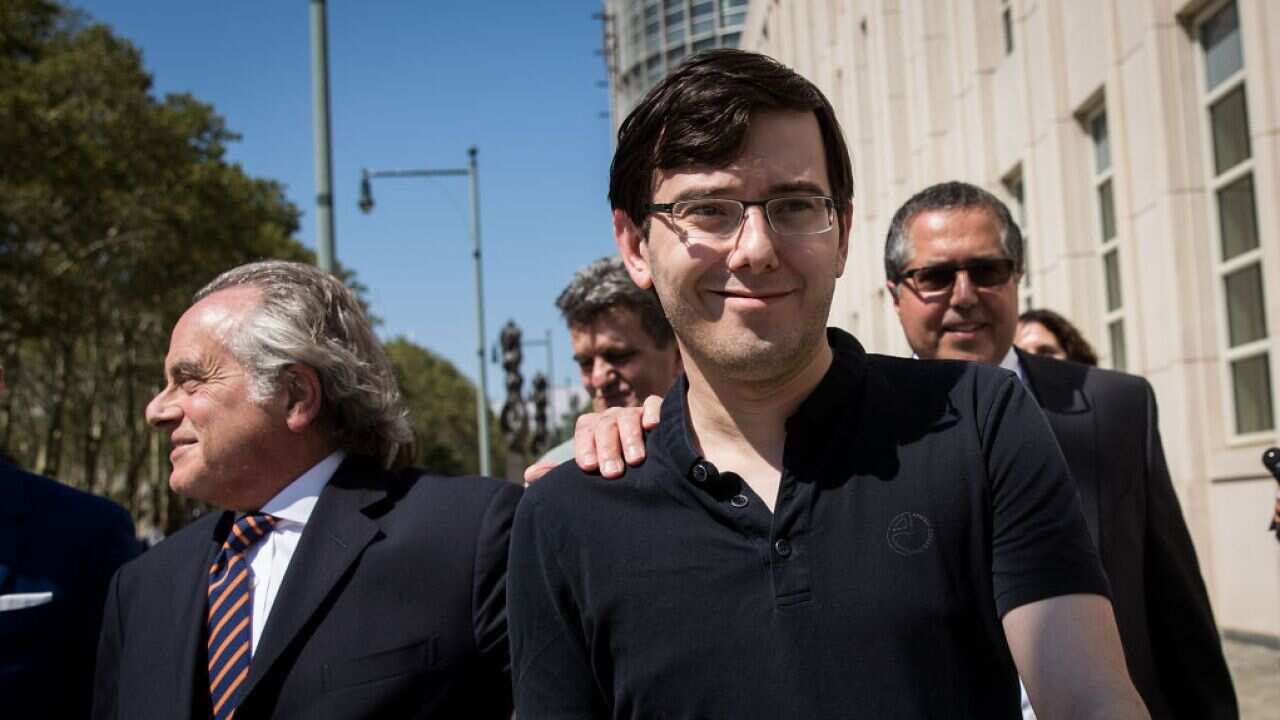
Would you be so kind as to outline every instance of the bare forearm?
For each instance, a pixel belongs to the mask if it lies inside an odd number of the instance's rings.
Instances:
[[[1127,692],[1112,692],[1109,697],[1092,698],[1087,707],[1073,709],[1059,716],[1066,720],[1070,719],[1091,720],[1150,720],[1150,715],[1136,691],[1130,686]],[[1059,714],[1040,713],[1037,709],[1038,717],[1042,720],[1054,720]]]

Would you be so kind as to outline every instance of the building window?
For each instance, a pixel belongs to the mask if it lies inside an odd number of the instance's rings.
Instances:
[[[645,6],[643,13],[645,26],[644,31],[646,42],[646,52],[650,53],[658,51],[662,47],[661,36],[660,11],[659,7],[655,4]]]
[[[1032,288],[1032,256],[1025,201],[1025,187],[1020,166],[1015,172],[1005,179],[1004,184],[1010,200],[1010,209],[1014,219],[1022,233],[1023,243],[1023,275],[1018,288],[1019,301],[1021,310],[1028,310],[1034,307]]]
[[[1220,288],[1224,374],[1230,384],[1235,436],[1271,431],[1275,427],[1264,275],[1256,203],[1244,67],[1245,59],[1236,2],[1227,2],[1206,13],[1196,29],[1203,63],[1202,103],[1206,122],[1206,150],[1211,161],[1207,163],[1214,236],[1215,275]]]
[[[646,64],[646,82],[650,85],[654,84],[663,78],[664,68],[661,55],[655,55],[647,59]]]
[[[1012,55],[1014,49],[1013,22],[1011,0],[1001,0],[1001,20],[1003,31],[1004,46],[1006,56]]]
[[[720,0],[720,16],[721,20],[720,24],[722,28],[728,28],[740,26],[744,23],[747,9],[748,0]],[[736,42],[733,46],[725,45],[727,47],[736,47]]]
[[[1108,343],[1111,367],[1122,371],[1127,369],[1127,350],[1124,320],[1124,306],[1118,226],[1115,210],[1113,168],[1106,111],[1103,105],[1087,116],[1086,123],[1091,140],[1093,153],[1093,182],[1098,233],[1103,274],[1104,304],[1104,322]]]
[[[695,2],[691,9],[691,35],[696,37],[713,32],[715,28],[714,1],[710,0],[705,0],[700,2]]]

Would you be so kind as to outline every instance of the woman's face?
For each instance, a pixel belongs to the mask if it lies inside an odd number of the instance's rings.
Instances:
[[[1015,336],[1015,346],[1027,353],[1050,356],[1060,360],[1066,360],[1066,354],[1056,336],[1043,325],[1038,322],[1019,322]]]

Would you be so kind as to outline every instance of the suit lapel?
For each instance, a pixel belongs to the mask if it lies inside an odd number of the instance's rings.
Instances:
[[[150,613],[155,628],[182,628],[168,637],[173,644],[169,682],[155,682],[156,707],[180,709],[181,713],[190,713],[197,706],[195,692],[197,687],[207,689],[208,684],[205,643],[208,573],[233,519],[233,513],[221,512],[211,524],[209,535],[200,534],[194,560],[173,568],[166,592],[156,594]],[[165,702],[160,698],[169,693],[171,701]],[[207,697],[200,701],[207,705]]]
[[[18,540],[21,516],[25,513],[25,496],[24,489],[27,481],[25,475],[17,469],[0,462],[0,593],[4,592],[13,564],[17,562]]]
[[[1088,530],[1095,546],[1100,549],[1101,524],[1100,520],[1102,513],[1097,470],[1097,437],[1096,418],[1091,400],[1083,389],[1087,370],[1086,366],[1030,356],[1019,351],[1019,357],[1027,385],[1043,409],[1067,462],[1080,497]]]
[[[364,550],[380,533],[380,526],[362,511],[385,495],[385,491],[371,489],[364,484],[359,461],[348,458],[322,492],[302,534],[268,618],[252,660],[242,707],[248,702],[256,687],[294,640]]]

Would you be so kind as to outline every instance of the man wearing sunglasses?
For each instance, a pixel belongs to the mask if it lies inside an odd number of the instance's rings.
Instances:
[[[1013,370],[1043,406],[1079,491],[1089,529],[1110,580],[1114,607],[1130,675],[1154,718],[1234,718],[1238,715],[1234,692],[1195,552],[1172,485],[1160,441],[1154,395],[1149,384],[1139,377],[1019,352],[1011,346],[1018,317],[1016,286],[1024,268],[1021,232],[1003,202],[981,188],[959,181],[932,185],[909,199],[894,215],[886,241],[884,260],[888,285],[907,340],[918,358],[968,360]]]

